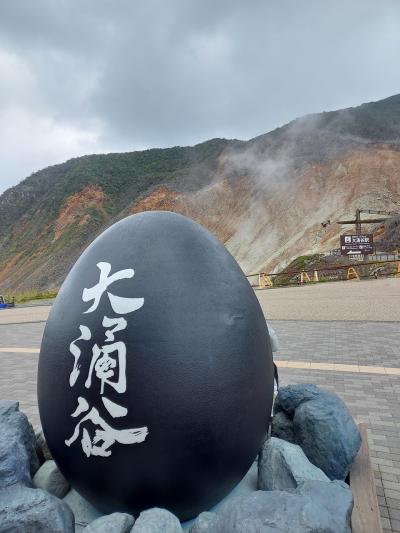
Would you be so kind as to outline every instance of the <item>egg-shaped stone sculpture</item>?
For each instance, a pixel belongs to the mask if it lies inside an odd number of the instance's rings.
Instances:
[[[273,393],[273,371],[271,350],[263,314],[253,290],[236,262],[224,247],[206,229],[184,216],[168,212],[144,212],[124,219],[110,227],[85,250],[68,275],[51,310],[45,329],[40,353],[38,375],[38,400],[42,426],[50,451],[65,477],[82,496],[103,512],[124,511],[137,515],[141,510],[154,506],[166,508],[186,520],[209,508],[225,496],[242,478],[257,455],[268,427]]]

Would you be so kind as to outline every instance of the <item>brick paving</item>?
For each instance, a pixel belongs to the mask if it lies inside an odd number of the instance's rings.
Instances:
[[[282,360],[297,360],[329,363],[371,365],[393,367],[400,367],[400,322],[335,321],[268,321],[277,332],[282,348],[275,358]]]
[[[39,348],[41,341],[45,324],[44,322],[35,322],[37,323],[23,324],[0,325],[0,347],[30,347]]]
[[[366,422],[368,426],[368,435],[371,459],[374,471],[384,533],[400,533],[400,376],[282,368],[279,370],[281,384],[312,382],[326,389],[336,392],[346,403],[357,422]],[[335,321],[313,322],[291,321],[269,321],[277,333],[281,344],[281,350],[276,354],[276,358],[281,360],[400,367],[400,322],[348,322]]]
[[[276,320],[303,320],[316,321],[320,320],[347,321],[398,322],[400,315],[400,277],[373,280],[353,281],[344,281],[329,283],[314,284],[284,288],[264,289],[255,291],[265,315]]]
[[[280,368],[281,384],[311,382],[335,392],[341,396],[348,406],[357,422],[367,422],[371,460],[374,470],[384,533],[400,533],[400,375],[374,374],[324,370],[310,370],[294,368]],[[370,365],[381,367],[400,367],[400,322],[354,322],[330,321],[316,322],[275,320],[270,322],[279,336],[281,349],[276,355],[277,359],[284,361],[307,361],[319,363]],[[36,399],[36,382],[37,354],[12,352],[13,347],[38,348],[45,323],[37,323],[0,325],[0,348],[11,348],[6,352],[0,352],[1,369],[0,378],[0,398],[19,399],[21,408],[29,417],[35,427],[39,424]]]

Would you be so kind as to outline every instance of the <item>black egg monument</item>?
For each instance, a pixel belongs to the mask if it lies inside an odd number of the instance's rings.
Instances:
[[[205,228],[185,217],[171,212],[146,212],[131,216],[115,224],[98,237],[79,258],[66,279],[52,308],[44,333],[39,360],[38,397],[42,426],[50,450],[61,471],[77,491],[102,512],[124,511],[136,515],[144,509],[157,506],[169,509],[184,521],[214,505],[230,492],[246,473],[258,453],[268,426],[273,394],[273,374],[271,348],[263,314],[253,290],[232,256]]]

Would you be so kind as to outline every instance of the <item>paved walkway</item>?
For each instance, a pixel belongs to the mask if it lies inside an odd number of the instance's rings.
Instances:
[[[333,321],[360,321],[383,322],[400,322],[400,277],[384,279],[325,283],[274,289],[264,289],[255,291],[265,315],[274,320]],[[0,310],[0,324],[26,323],[47,320],[48,314],[51,308],[48,301],[37,301],[34,306],[19,307],[12,309]]]
[[[51,307],[47,305],[39,306],[16,307],[15,308],[3,309],[0,310],[0,324],[19,324],[35,322],[40,321],[46,321]]]
[[[400,322],[270,320],[279,337],[282,349],[276,354],[282,384],[308,382],[314,383],[339,394],[347,404],[356,420],[367,422],[371,457],[374,469],[383,525],[385,533],[400,533]],[[0,398],[19,399],[21,407],[35,426],[39,424],[36,399],[36,372],[39,348],[45,322],[0,325]]]
[[[371,459],[374,469],[382,523],[385,533],[400,531],[400,322],[385,323],[371,322],[335,322],[271,321],[271,324],[277,333],[281,344],[281,350],[275,355],[280,364],[279,372],[282,384],[311,382],[335,392],[345,401],[357,422],[367,422]],[[308,363],[309,367],[296,368],[299,362]],[[396,373],[387,372],[394,367]]]
[[[386,279],[354,281],[346,281],[316,284],[284,288],[255,290],[265,314],[272,319],[283,320],[332,320],[341,321],[345,320],[378,321],[400,321],[400,277]]]

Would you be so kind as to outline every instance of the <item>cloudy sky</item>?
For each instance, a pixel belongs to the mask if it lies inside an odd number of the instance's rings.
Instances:
[[[380,99],[400,92],[400,0],[46,0],[0,0],[0,192],[41,168],[82,154],[195,144],[214,136],[247,139],[268,131],[302,114],[357,105],[363,102]]]

